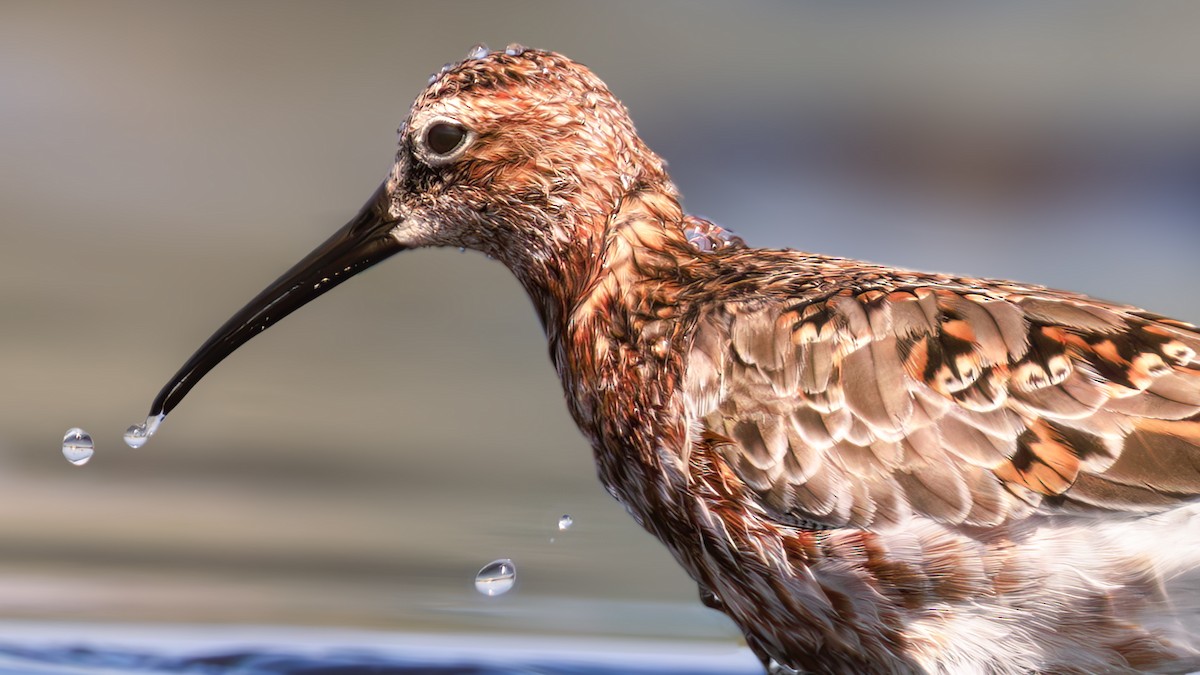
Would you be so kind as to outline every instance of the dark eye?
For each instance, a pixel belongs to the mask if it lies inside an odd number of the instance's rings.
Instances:
[[[463,143],[467,136],[467,131],[460,125],[444,122],[438,122],[429,127],[426,133],[425,142],[427,148],[433,153],[439,155],[447,155],[457,149]]]

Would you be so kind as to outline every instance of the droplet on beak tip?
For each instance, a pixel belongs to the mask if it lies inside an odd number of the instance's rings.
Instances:
[[[157,430],[159,426],[165,417],[164,414],[148,416],[143,423],[131,425],[126,431],[123,436],[124,441],[128,447],[136,449],[142,447]]]

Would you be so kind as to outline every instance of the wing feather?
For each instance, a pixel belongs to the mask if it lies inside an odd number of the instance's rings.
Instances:
[[[833,293],[811,298],[778,291],[718,308],[697,322],[689,359],[686,390],[704,426],[730,440],[722,450],[736,474],[779,521],[801,527],[884,527],[904,522],[914,512],[948,524],[993,525],[1039,510],[1156,512],[1200,497],[1200,332],[1188,324],[1074,294],[1008,283],[881,273],[873,267],[872,284],[858,292],[852,283]]]
[[[913,414],[913,397],[905,382],[905,375],[894,336],[887,336],[880,340],[872,340],[868,346],[850,353],[843,361],[841,371],[842,383],[847,406],[855,415],[873,428],[893,433],[901,432]]]

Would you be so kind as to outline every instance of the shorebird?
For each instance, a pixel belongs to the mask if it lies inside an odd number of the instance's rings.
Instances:
[[[1200,334],[1194,326],[1133,307],[1033,285],[917,272],[799,251],[752,248],[710,223],[685,214],[662,160],[639,138],[623,105],[589,69],[559,54],[514,46],[500,52],[480,47],[432,77],[401,125],[394,167],[357,216],[234,315],[186,363],[155,399],[144,438],[207,372],[237,347],[312,299],[400,250],[429,246],[466,247],[506,264],[528,293],[544,327],[571,414],[593,447],[601,482],[641,525],[661,540],[699,586],[702,602],[729,615],[768,671],[786,673],[1103,673],[1196,671],[1197,588],[1185,584],[1200,560]]]

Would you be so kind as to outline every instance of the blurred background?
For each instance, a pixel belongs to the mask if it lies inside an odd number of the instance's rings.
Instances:
[[[785,246],[921,269],[1016,279],[1082,291],[1196,322],[1200,315],[1200,6],[1190,3],[1060,3],[527,2],[315,3],[7,2],[0,10],[0,619],[250,624],[687,639],[737,646],[736,630],[697,602],[694,584],[599,486],[588,447],[567,415],[534,312],[507,270],[480,255],[427,250],[404,254],[353,280],[245,346],[207,377],[146,447],[131,451],[120,439],[179,365],[228,316],[355,213],[391,165],[396,127],[430,74],[480,41],[500,49],[510,41],[559,51],[590,66],[628,106],[642,135],[668,162],[689,211],[715,220],[756,245]],[[515,560],[519,585],[504,597],[484,598],[473,589],[474,572],[496,557]],[[59,438],[74,425],[92,432],[98,451],[86,467],[73,467],[62,458]],[[562,513],[576,524],[559,532]]]

